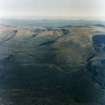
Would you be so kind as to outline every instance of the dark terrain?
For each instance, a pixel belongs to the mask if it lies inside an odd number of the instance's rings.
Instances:
[[[105,54],[104,56],[105,50],[105,38],[104,34],[105,30],[105,27],[97,25],[98,26],[80,26],[82,27],[77,26],[73,27],[69,26],[54,28],[45,28],[47,27],[33,29],[29,28],[19,28],[6,26],[2,26],[0,30],[0,105],[105,105]]]

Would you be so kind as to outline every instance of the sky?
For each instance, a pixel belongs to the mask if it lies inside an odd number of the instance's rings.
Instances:
[[[55,18],[100,18],[104,19],[105,17],[105,0],[0,0],[0,17],[15,18],[38,18],[42,17]]]

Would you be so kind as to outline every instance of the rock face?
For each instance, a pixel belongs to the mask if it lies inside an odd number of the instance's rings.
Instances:
[[[101,87],[101,88],[105,88],[105,34],[97,34],[92,37],[93,45],[95,52],[95,56],[90,59],[89,64],[90,64],[89,67],[90,65],[89,69],[90,73],[91,71],[92,77]]]
[[[92,39],[93,41],[93,45],[97,53],[105,53],[105,34],[98,34],[94,35]]]

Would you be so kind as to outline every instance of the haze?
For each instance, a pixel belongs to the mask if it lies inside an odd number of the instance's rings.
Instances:
[[[78,18],[76,17],[85,18],[99,18],[104,19],[105,15],[105,1],[103,0],[0,0],[0,17],[13,18],[37,18],[42,17],[57,18]]]

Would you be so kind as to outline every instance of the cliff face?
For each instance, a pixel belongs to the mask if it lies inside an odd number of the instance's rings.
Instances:
[[[94,53],[94,57],[92,57],[89,61],[90,66],[89,71],[91,72],[92,76],[92,78],[102,87],[100,88],[105,88],[105,34],[100,34],[102,33],[98,34],[97,34],[92,37],[93,45],[95,52]]]

